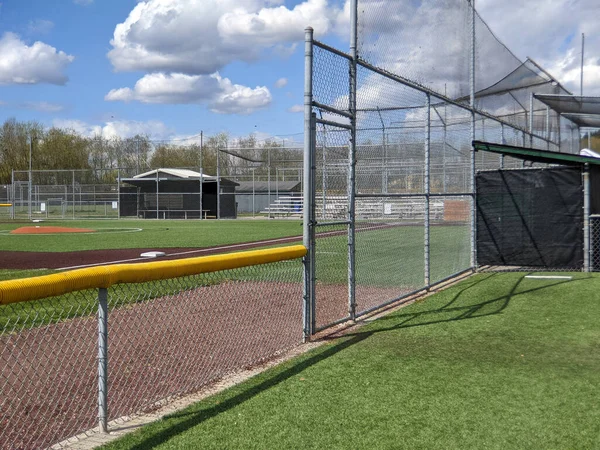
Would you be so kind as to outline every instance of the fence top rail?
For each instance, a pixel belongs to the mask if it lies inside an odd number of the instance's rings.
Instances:
[[[0,305],[31,301],[56,296],[87,289],[104,288],[123,283],[138,283],[168,279],[232,269],[300,258],[306,255],[307,250],[302,244],[283,247],[173,260],[131,264],[118,264],[78,269],[61,273],[42,276],[4,281],[0,281]]]

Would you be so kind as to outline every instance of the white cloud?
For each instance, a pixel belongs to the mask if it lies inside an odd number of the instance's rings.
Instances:
[[[292,42],[302,40],[305,26],[310,25],[319,33],[326,33],[332,25],[329,16],[330,10],[326,0],[307,0],[290,10],[284,6],[262,8],[257,11],[250,11],[242,8],[238,8],[226,13],[219,19],[218,28],[220,34],[224,39],[232,42],[242,38],[248,40],[253,44],[269,46],[282,41]]]
[[[0,41],[0,84],[30,84],[47,83],[59,85],[64,85],[68,79],[64,72],[69,65],[75,58],[49,45],[39,41],[29,46],[25,43],[15,33],[5,32]]]
[[[46,102],[44,101],[40,101],[38,102],[25,102],[19,105],[20,108],[38,111],[41,112],[53,113],[63,111],[65,108],[65,106],[60,104]]]
[[[288,82],[287,78],[280,78],[275,82],[275,86],[276,88],[280,88],[285,87],[288,83]]]
[[[72,130],[83,136],[92,137],[100,135],[106,138],[118,137],[125,138],[134,136],[137,134],[150,136],[151,139],[168,139],[174,135],[174,130],[160,121],[144,121],[146,122],[126,120],[108,121],[102,125],[92,124],[79,120],[71,120],[57,119],[53,121],[53,126],[60,128]]]
[[[286,111],[293,113],[299,113],[304,111],[304,105],[298,104],[292,106]]]
[[[108,57],[117,71],[175,72],[191,74],[211,74],[233,61],[255,61],[264,49],[271,48],[278,53],[294,51],[294,43],[302,40],[305,26],[311,25],[319,33],[325,33],[332,28],[331,11],[326,0],[306,0],[289,10],[280,1],[254,0],[147,0],[137,4],[123,23],[118,24],[115,29]]]
[[[33,20],[30,20],[28,24],[27,29],[28,33],[33,34],[46,34],[50,32],[54,28],[54,24],[52,21],[41,19],[37,19]]]
[[[171,74],[156,73],[146,75],[136,82],[134,88],[123,88],[111,90],[104,98],[108,101],[139,101],[143,103],[182,104],[206,104],[210,110],[217,113],[232,114],[250,114],[256,110],[269,106],[272,100],[269,90],[264,86],[259,86],[252,88],[232,83],[228,78],[223,78],[217,73],[210,75],[188,75],[179,73]]]
[[[71,130],[83,136],[90,137],[96,136],[100,135],[102,131],[102,127],[98,125],[92,125],[80,120],[72,119],[54,119],[53,122],[53,126],[59,128]]]

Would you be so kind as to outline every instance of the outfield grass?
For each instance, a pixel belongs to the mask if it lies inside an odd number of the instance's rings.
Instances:
[[[90,234],[18,235],[8,235],[8,231],[32,224],[16,223],[0,223],[0,251],[38,251],[59,252],[87,250],[131,248],[165,248],[208,247],[267,239],[302,235],[301,220],[210,220],[194,221],[172,220],[72,220],[70,221],[48,221],[38,224],[42,226],[55,226],[89,228],[99,231]]]
[[[183,448],[334,448],[344,449],[403,448],[415,449],[598,448],[600,444],[600,405],[596,399],[600,383],[600,276],[575,273],[572,280],[526,280],[521,273],[481,274],[376,321],[342,338],[268,371],[244,383],[157,422],[102,448],[108,449]]]

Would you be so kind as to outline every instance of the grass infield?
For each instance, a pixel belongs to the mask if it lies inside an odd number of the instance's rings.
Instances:
[[[574,273],[572,280],[525,279],[522,273],[480,274],[356,330],[349,335],[321,347],[103,447],[108,450],[154,448],[338,448],[342,449],[403,448],[417,449],[598,448],[600,441],[600,405],[596,399],[600,383],[600,328],[596,317],[600,317],[600,276]]]

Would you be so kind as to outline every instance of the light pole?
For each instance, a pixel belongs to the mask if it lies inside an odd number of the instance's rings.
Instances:
[[[33,136],[34,135],[30,134],[29,147],[29,167],[28,198],[28,217],[31,221],[32,217],[32,148]]]

